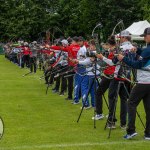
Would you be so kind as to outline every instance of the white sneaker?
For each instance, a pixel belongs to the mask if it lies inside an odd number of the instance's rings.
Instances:
[[[85,109],[83,110],[87,110],[91,108],[91,106],[88,106],[83,108]],[[82,109],[82,107],[79,108]]]
[[[77,105],[81,103],[79,102],[73,102],[75,101],[71,102],[73,105]]]
[[[126,139],[131,139],[137,135],[137,133],[135,132],[131,134],[127,134],[123,137]]]
[[[96,119],[94,120],[100,120],[104,118],[104,115],[102,114],[96,114],[95,117],[92,117],[92,120]]]
[[[145,141],[146,140],[150,140],[150,137],[148,136],[144,136]]]
[[[127,126],[126,128],[126,125],[120,125],[120,128],[124,130],[126,130]]]
[[[107,128],[110,129],[111,128],[112,129],[116,129],[116,127],[115,122],[111,122],[113,123],[107,123]]]
[[[91,108],[91,106],[90,106],[86,107],[83,108],[86,110]]]

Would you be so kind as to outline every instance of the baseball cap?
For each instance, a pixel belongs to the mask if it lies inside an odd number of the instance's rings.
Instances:
[[[24,44],[24,41],[20,41],[20,44]]]
[[[130,32],[126,30],[122,31],[121,30],[120,37],[127,37],[131,36]]]
[[[33,41],[32,44],[37,44],[37,41]]]
[[[143,34],[139,36],[141,36],[142,37],[148,35],[150,35],[150,27],[149,27],[145,29]]]
[[[24,42],[24,45],[27,46],[28,44],[28,42]]]
[[[80,41],[84,41],[84,38],[81,36],[79,36],[78,39]]]
[[[67,40],[65,39],[60,42],[63,44],[68,45],[69,44]]]

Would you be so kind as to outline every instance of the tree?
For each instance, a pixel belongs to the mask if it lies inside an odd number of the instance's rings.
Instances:
[[[111,34],[113,29],[117,22],[121,19],[124,21],[125,27],[129,26],[131,24],[135,21],[140,21],[138,20],[146,19],[150,21],[149,13],[150,13],[150,0],[122,0],[124,1],[116,0],[75,0],[77,1],[71,0],[33,0],[1,0],[0,11],[1,15],[0,16],[0,40],[6,40],[22,38],[28,40],[34,40],[38,39],[41,34],[45,34],[46,31],[49,30],[51,34],[57,38],[61,35],[68,36],[81,35],[86,37],[90,36],[93,29],[97,23],[101,22],[103,26],[101,33],[105,41],[110,34]],[[96,32],[100,32],[100,30],[96,30]],[[116,31],[119,32],[119,30]]]
[[[5,37],[5,40],[21,38],[28,40],[34,40],[38,38],[38,33],[45,31],[51,26],[52,21],[50,21],[53,17],[53,15],[56,11],[58,6],[57,5],[57,1],[49,0],[42,0],[44,1],[36,0],[4,0],[2,4],[0,7],[1,14],[0,19],[1,24],[0,25],[1,33],[1,37],[2,41]],[[56,20],[57,20],[56,16],[55,19]]]
[[[139,4],[140,4],[142,13],[143,15],[143,19],[150,21],[150,1],[148,0],[141,0]]]
[[[102,30],[104,39],[106,39],[111,33],[113,29],[117,22],[121,19],[123,20],[126,27],[130,25],[134,21],[136,21],[142,18],[140,12],[139,1],[137,0],[126,0],[122,1],[118,0],[98,0],[94,1],[88,0],[79,0],[75,1],[71,0],[70,1],[66,0],[60,0],[60,6],[59,13],[61,16],[61,23],[62,27],[65,31],[65,33],[73,35],[77,35],[79,34],[84,36],[88,36],[92,34],[91,33],[96,24],[100,22],[104,25]]]

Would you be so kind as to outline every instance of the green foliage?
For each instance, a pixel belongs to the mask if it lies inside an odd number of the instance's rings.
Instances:
[[[1,39],[2,39],[6,40],[11,39],[23,38],[29,40],[37,39],[38,32],[39,33],[45,31],[51,26],[55,23],[58,18],[59,17],[55,17],[55,22],[51,21],[53,17],[55,12],[56,12],[57,8],[56,2],[55,2],[51,0],[41,0],[43,1],[37,0],[5,0],[0,7],[1,14],[0,19],[1,25],[0,23]]]
[[[0,11],[0,40],[6,41],[7,40],[14,39],[23,38],[27,40],[33,40],[39,38],[39,33],[44,33],[48,29],[56,36],[61,36],[63,31],[65,36],[69,36],[80,35],[87,36],[91,35],[91,33],[95,25],[100,22],[104,25],[101,33],[105,39],[110,35],[115,25],[119,19],[123,20],[126,27],[133,23],[134,21],[138,21],[144,19],[150,20],[150,1],[148,0],[97,0],[46,0],[1,0]],[[56,30],[56,27],[60,27],[61,31]]]
[[[141,2],[140,3],[143,14],[143,19],[145,19],[149,21],[150,23],[150,1],[148,0],[141,0]]]
[[[104,25],[102,33],[103,31],[104,38],[107,38],[111,33],[113,28],[118,21],[120,19],[124,20],[125,26],[127,26],[136,21],[141,19],[141,14],[139,10],[139,1],[137,0],[126,0],[122,1],[118,0],[104,0],[90,1],[92,0],[69,1],[61,0],[61,1],[60,5],[62,9],[60,12],[60,16],[61,14],[64,22],[65,19],[65,21],[63,25],[65,28],[64,27],[64,31],[67,26],[67,33],[82,34],[83,36],[87,35],[91,35],[91,33],[95,25],[100,22]]]

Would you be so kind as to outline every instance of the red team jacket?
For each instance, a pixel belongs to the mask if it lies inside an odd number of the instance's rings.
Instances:
[[[68,57],[74,59],[78,58],[77,57],[77,52],[79,51],[80,47],[79,45],[72,44],[72,45],[65,47],[61,48],[58,46],[51,46],[50,48],[54,50],[61,50],[65,52],[68,52]],[[68,59],[68,64],[69,66],[73,66],[74,68],[75,64],[73,63]]]
[[[31,52],[29,47],[24,46],[22,49],[23,50],[23,54],[26,55],[30,55]]]

